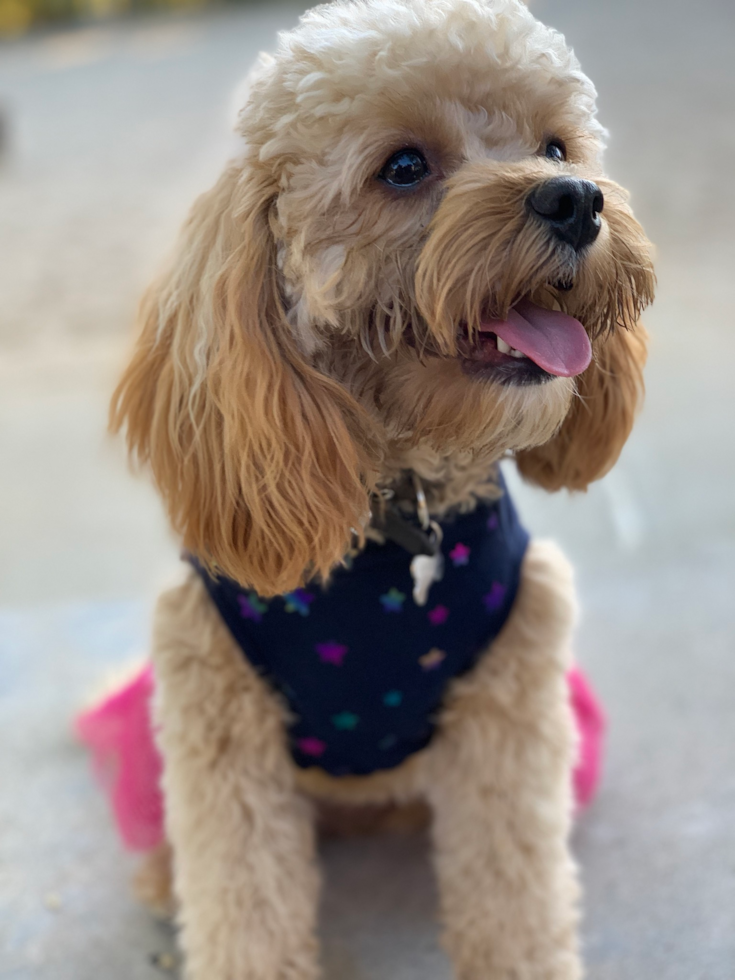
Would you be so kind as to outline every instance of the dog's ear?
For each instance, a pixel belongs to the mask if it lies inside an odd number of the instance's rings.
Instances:
[[[640,323],[633,329],[618,329],[599,343],[591,365],[578,380],[578,393],[568,415],[556,435],[546,444],[517,454],[517,465],[524,478],[550,491],[562,489],[585,490],[589,484],[605,475],[614,465],[629,435],[644,393],[643,368],[645,364],[647,334]]]
[[[268,177],[232,166],[212,189],[195,203],[170,271],[145,295],[141,311],[142,329],[134,355],[112,398],[111,430],[126,428],[129,451],[142,462],[149,463],[173,524],[187,548],[208,565],[265,595],[281,594],[301,584],[305,572],[326,574],[343,556],[355,531],[360,534],[368,513],[368,489],[373,478],[377,450],[369,417],[342,387],[309,366],[294,344],[278,289],[276,244],[270,229],[270,216],[276,192]]]

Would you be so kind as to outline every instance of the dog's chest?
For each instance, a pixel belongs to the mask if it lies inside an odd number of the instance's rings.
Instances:
[[[501,499],[443,525],[444,576],[431,586],[427,604],[418,607],[412,597],[411,556],[396,544],[371,544],[345,568],[339,568],[326,588],[314,584],[268,601],[226,579],[213,580],[202,571],[203,580],[223,619],[249,661],[287,701],[293,719],[288,732],[294,760],[302,767],[317,766],[334,775],[362,774],[393,767],[429,743],[447,684],[469,669],[497,635],[507,619],[517,591],[521,564],[528,540],[507,492]]]

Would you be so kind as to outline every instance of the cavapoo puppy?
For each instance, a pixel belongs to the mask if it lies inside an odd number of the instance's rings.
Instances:
[[[497,461],[511,453],[523,477],[550,490],[584,488],[612,467],[630,431],[642,390],[645,335],[637,320],[654,293],[650,248],[619,187],[603,176],[594,89],[560,35],[539,23],[519,0],[340,0],[314,9],[257,64],[237,125],[246,149],[193,208],[170,267],[144,299],[138,345],[113,399],[112,424],[151,471],[190,561],[186,582],[160,597],[153,636],[157,723],[176,900],[188,980],[311,980],[320,974],[315,930],[319,887],[313,824],[315,801],[342,806],[428,802],[444,938],[458,980],[571,980],[581,976],[577,937],[577,877],[567,846],[574,739],[565,680],[575,606],[570,568],[555,546],[528,541],[502,481]]]

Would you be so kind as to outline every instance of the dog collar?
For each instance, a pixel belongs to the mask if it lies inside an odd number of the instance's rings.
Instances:
[[[430,517],[421,481],[416,473],[411,473],[416,501],[416,520],[412,519],[394,502],[392,489],[375,495],[371,498],[371,526],[382,534],[386,539],[397,544],[413,556],[422,555],[433,557],[439,553],[441,542],[441,529]]]

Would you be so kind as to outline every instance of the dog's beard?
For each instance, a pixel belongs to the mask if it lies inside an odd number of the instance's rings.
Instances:
[[[505,319],[510,308],[524,297],[545,308],[559,310],[581,321],[593,341],[614,328],[632,328],[652,298],[653,280],[648,242],[627,206],[621,188],[609,181],[597,181],[605,196],[605,219],[599,239],[580,254],[557,240],[547,227],[529,218],[525,201],[541,174],[531,165],[515,168],[507,174],[494,174],[490,181],[484,164],[466,168],[449,183],[447,194],[437,212],[417,265],[415,291],[419,308],[440,347],[454,354],[457,344],[459,324],[467,324],[471,335],[487,318]]]
[[[554,378],[550,384],[531,387],[509,386],[482,382],[469,378],[463,369],[460,358],[442,353],[429,335],[425,347],[402,343],[387,355],[356,354],[354,342],[344,338],[319,356],[318,366],[343,384],[379,422],[390,453],[424,445],[443,456],[459,453],[471,453],[491,462],[507,452],[541,444],[552,437],[568,412],[575,390],[574,380],[567,378]]]

